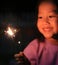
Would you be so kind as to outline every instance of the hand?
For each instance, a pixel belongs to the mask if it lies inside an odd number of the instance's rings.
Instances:
[[[16,60],[18,64],[27,65],[27,64],[30,65],[30,62],[29,61],[25,56],[23,52],[19,52],[19,53],[14,55],[15,59]]]
[[[23,61],[23,56],[24,56],[23,52],[19,52],[19,53],[14,55],[15,59],[17,62],[18,63],[22,63]]]

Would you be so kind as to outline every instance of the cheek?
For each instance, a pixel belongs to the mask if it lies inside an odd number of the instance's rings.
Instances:
[[[55,22],[51,23],[52,28],[53,26],[53,30],[56,34],[58,30],[58,23],[54,21]]]
[[[38,19],[37,23],[37,27],[40,32],[42,28],[42,24],[41,21],[40,23]]]
[[[38,30],[40,28],[40,24],[38,19],[37,21],[37,26]]]

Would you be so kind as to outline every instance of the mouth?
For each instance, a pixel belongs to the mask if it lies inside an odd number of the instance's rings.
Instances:
[[[44,30],[42,31],[47,32],[49,32],[53,29],[50,27],[46,27],[42,29]]]

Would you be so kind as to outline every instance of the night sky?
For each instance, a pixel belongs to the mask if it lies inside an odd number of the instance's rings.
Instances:
[[[35,9],[36,4],[37,0],[22,0],[16,1],[17,0],[13,1],[7,1],[3,2],[5,1],[1,2],[0,3],[0,12],[4,12],[3,13],[8,12],[12,12],[15,13],[13,12],[17,13],[22,12],[26,11],[24,12],[28,11],[31,12],[29,11],[34,11]]]
[[[34,13],[36,4],[36,0],[19,0],[19,3],[18,1],[14,1],[10,2],[12,1],[5,2],[7,1],[3,2],[5,1],[1,2],[0,3],[0,60],[2,60],[2,63],[3,63],[6,62],[7,64],[7,60],[11,61],[13,59],[13,55],[16,53],[17,53],[22,50],[28,45],[30,41],[34,39],[35,36],[34,35],[35,31],[34,33],[34,25],[35,17]],[[10,24],[14,27],[20,29],[20,30],[16,35],[14,39],[9,38],[8,36],[4,34],[4,30],[6,29],[9,24]],[[19,41],[22,43],[18,44],[18,42]],[[2,65],[3,65],[3,64],[0,64]]]
[[[37,0],[23,0],[15,1],[17,0],[13,1],[4,1],[0,2],[0,25],[2,22],[3,26],[4,26],[9,22],[10,23],[17,24],[15,25],[26,26],[24,25],[30,26],[28,25],[32,26],[33,23],[32,22],[34,22],[35,17],[34,13],[36,6]],[[31,23],[23,23],[25,22],[29,22]],[[19,23],[19,21],[20,21],[20,22]],[[2,26],[2,25],[1,25],[1,26]]]

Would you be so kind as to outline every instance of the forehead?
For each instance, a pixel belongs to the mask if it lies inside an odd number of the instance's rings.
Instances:
[[[43,11],[50,12],[54,12],[55,9],[56,11],[56,6],[52,3],[46,2],[44,2],[40,4],[38,8],[39,13],[40,12],[45,12]]]

